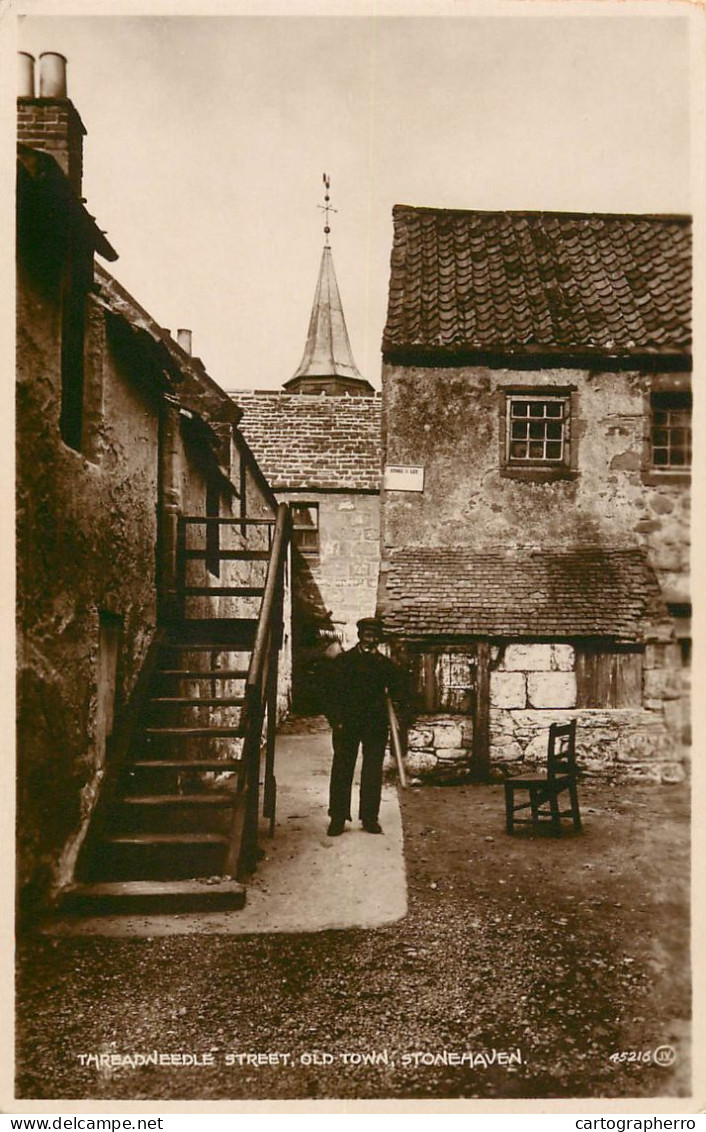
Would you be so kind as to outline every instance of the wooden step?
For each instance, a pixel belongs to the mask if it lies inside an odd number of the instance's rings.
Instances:
[[[207,772],[212,771],[224,773],[235,773],[239,771],[242,765],[242,760],[236,759],[220,760],[216,759],[196,760],[183,759],[181,760],[167,759],[141,760],[131,762],[125,766],[128,771],[133,768],[154,770],[156,769],[191,770]]]
[[[212,792],[197,794],[159,794],[124,796],[119,800],[119,804],[138,807],[168,807],[175,806],[191,807],[232,806],[238,798],[234,793]]]
[[[257,618],[187,618],[179,622],[178,630],[174,628],[170,637],[162,647],[166,652],[207,650],[214,651],[247,652],[252,648],[255,638],[258,622]]]
[[[179,792],[178,780],[166,781],[163,776],[148,783],[137,785],[134,779],[128,781],[126,794],[115,800],[105,827],[105,836],[126,835],[133,833],[213,833],[229,835],[232,827],[235,808],[243,804],[242,794],[222,789],[215,791],[190,786],[188,794]]]
[[[246,891],[243,885],[231,879],[219,878],[212,884],[212,878],[164,881],[148,880],[75,884],[66,888],[60,896],[59,913],[68,915],[147,914],[240,910],[245,904]]]
[[[166,737],[179,739],[188,738],[210,738],[243,737],[244,733],[242,725],[234,727],[221,726],[209,727],[148,727],[143,730],[144,735],[150,737]]]
[[[222,560],[237,561],[268,561],[270,557],[270,551],[265,549],[261,550],[233,550],[223,549],[212,555]],[[183,556],[187,559],[196,560],[204,560],[207,556],[211,558],[211,552],[204,549],[189,549],[183,552]]]
[[[112,845],[147,846],[161,846],[166,845],[177,847],[228,845],[228,838],[221,834],[200,832],[195,833],[189,832],[170,833],[138,832],[111,835],[105,839],[106,843]]]
[[[158,677],[164,676],[179,679],[199,679],[242,680],[247,679],[248,673],[248,669],[219,669],[209,670],[187,669],[160,669],[157,673]]]
[[[86,879],[92,881],[185,880],[201,876],[220,875],[223,871],[230,841],[224,832],[161,831],[138,831],[107,832],[102,839],[92,860],[90,874]]]
[[[211,587],[205,586],[186,586],[180,592],[186,597],[241,597],[246,598],[261,597],[264,593],[264,586],[215,586]]]
[[[191,707],[220,706],[234,706],[239,707],[244,705],[245,701],[243,697],[228,698],[220,697],[153,697],[148,701],[152,704]]]

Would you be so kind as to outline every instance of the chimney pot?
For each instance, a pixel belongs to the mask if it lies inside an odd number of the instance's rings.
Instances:
[[[67,86],[66,75],[67,59],[62,55],[55,52],[45,52],[39,55],[40,69],[40,84],[39,97],[66,99],[67,95]]]
[[[35,57],[29,53],[25,52],[18,52],[18,97],[35,98]]]
[[[192,355],[192,331],[189,329],[181,328],[177,330],[177,341],[180,346],[188,355]]]

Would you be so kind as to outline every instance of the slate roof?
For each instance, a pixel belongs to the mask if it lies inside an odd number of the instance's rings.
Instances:
[[[658,583],[641,549],[614,550],[586,549],[571,552],[527,549],[479,551],[468,548],[428,548],[406,547],[391,553],[386,581],[387,603],[382,611],[386,632],[403,636],[434,635],[486,635],[504,637],[572,637],[607,636],[623,642],[641,642],[646,620],[664,615]]]
[[[334,396],[234,390],[230,394],[244,413],[239,426],[273,490],[291,489],[379,491],[381,479],[381,402],[379,396]]]
[[[576,353],[619,355],[689,353],[691,340],[691,225],[689,217],[574,213],[458,211],[397,205],[393,210],[394,232],[387,321],[383,337],[383,353],[390,362],[413,350],[430,358],[474,351],[505,354]]]

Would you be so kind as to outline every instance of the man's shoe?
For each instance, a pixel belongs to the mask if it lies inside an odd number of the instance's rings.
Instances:
[[[331,820],[327,830],[327,835],[331,837],[339,836],[344,832],[345,826],[345,822],[336,820]]]
[[[372,834],[382,834],[383,832],[382,827],[376,819],[375,821],[363,821],[363,830]]]

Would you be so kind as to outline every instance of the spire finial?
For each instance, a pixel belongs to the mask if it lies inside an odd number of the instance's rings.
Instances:
[[[325,188],[324,201],[324,205],[318,205],[318,208],[325,213],[325,224],[324,228],[325,238],[325,246],[329,247],[329,235],[331,230],[329,224],[329,213],[332,212],[336,213],[338,211],[330,206],[330,197],[329,193],[330,187],[330,178],[327,173],[323,173],[323,183]]]

